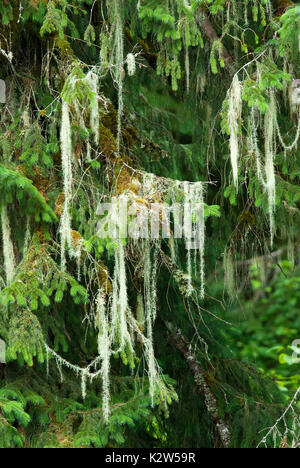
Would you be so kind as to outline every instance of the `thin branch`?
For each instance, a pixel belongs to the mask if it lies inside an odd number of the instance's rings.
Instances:
[[[205,404],[210,415],[217,428],[220,439],[224,448],[228,448],[231,440],[231,432],[227,425],[219,415],[218,412],[217,401],[210,388],[206,374],[201,365],[192,351],[191,346],[185,338],[180,330],[175,330],[170,322],[165,322],[165,324],[169,333],[170,340],[174,343],[175,347],[180,351],[193,374],[195,383],[200,393],[204,395]]]
[[[213,43],[220,40],[220,38],[217,33],[212,24],[205,10],[202,7],[200,15],[196,15],[196,19],[198,23],[199,26],[208,39]],[[220,54],[226,64],[231,65],[233,64],[233,59],[224,45],[222,43],[222,50],[221,48]]]

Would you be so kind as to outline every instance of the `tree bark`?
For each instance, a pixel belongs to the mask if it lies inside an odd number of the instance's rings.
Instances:
[[[209,40],[213,43],[218,40],[220,39],[210,20],[208,16],[208,14],[205,10],[201,9],[201,13],[196,17],[197,21],[198,24],[200,28]],[[232,65],[233,63],[233,59],[231,55],[229,53],[224,45],[222,45],[221,55],[227,65]]]
[[[210,415],[217,428],[220,440],[224,448],[228,448],[231,440],[231,434],[230,430],[218,413],[217,402],[209,386],[205,372],[196,357],[191,350],[191,346],[185,338],[180,330],[174,330],[173,326],[169,322],[165,322],[169,335],[170,339],[178,350],[180,351],[188,365],[193,375],[195,383],[200,393],[204,395],[205,404]]]

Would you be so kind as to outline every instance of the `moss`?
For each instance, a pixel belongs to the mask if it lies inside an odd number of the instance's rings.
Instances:
[[[47,202],[49,199],[49,197],[47,195],[47,193],[49,189],[49,178],[46,178],[41,175],[41,172],[38,167],[36,167],[34,168],[35,176],[33,182],[34,185],[43,196]]]
[[[128,127],[124,127],[122,132],[122,136],[124,144],[127,147],[133,147],[138,136],[136,131],[134,128],[127,126]]]
[[[113,291],[112,289],[112,285],[109,279],[109,270],[102,260],[101,259],[98,263],[97,276],[98,286],[105,291],[110,295],[111,295]]]
[[[76,160],[79,160],[81,158],[82,154],[83,147],[82,142],[82,140],[78,140],[75,145],[75,149],[74,153]]]
[[[62,59],[65,60],[69,60],[73,58],[74,58],[74,53],[72,48],[70,44],[66,38],[61,39],[58,34],[55,37],[55,44],[58,48]]]
[[[38,224],[34,232],[33,240],[30,254],[33,255],[35,255],[36,250],[35,249],[36,244],[39,244],[39,251],[42,255],[43,254],[46,252],[46,244],[45,233],[41,230],[39,225]],[[30,258],[30,255],[27,256]]]
[[[102,153],[107,157],[111,156],[111,154],[116,152],[116,140],[111,130],[100,122],[99,129],[99,148]]]
[[[65,199],[65,195],[64,192],[61,192],[58,196],[55,203],[55,215],[59,218],[61,217],[63,212]]]
[[[115,132],[114,123],[114,119],[108,120],[110,119],[105,119],[106,125],[103,120],[100,122],[99,129],[99,148],[102,153],[106,156],[110,156],[112,153],[116,153],[117,151]],[[137,138],[137,134],[135,130],[131,127],[124,127],[122,130],[122,139],[125,147],[129,148],[134,146],[135,142]],[[108,123],[112,125],[112,127],[108,126],[107,127]]]
[[[295,3],[290,0],[275,0],[275,10],[276,16],[280,16],[284,14],[288,8],[294,7],[295,5]]]
[[[117,169],[116,180],[116,191],[118,195],[122,194],[125,190],[129,190],[129,185],[130,187],[132,177],[131,175],[126,168],[123,167],[119,172]]]
[[[60,167],[61,165],[61,152],[59,151],[55,153],[52,153],[51,157],[52,157],[53,162],[56,167]]]
[[[104,112],[101,118],[101,120],[102,124],[111,131],[114,136],[118,135],[117,134],[117,130],[118,124],[117,125],[118,120],[118,116],[117,111],[112,104],[110,101],[106,107],[105,114]]]
[[[72,230],[71,233],[72,241],[75,248],[77,248],[79,244],[82,239],[82,238],[81,234],[77,231],[76,230]]]
[[[48,4],[49,0],[30,0],[30,3],[33,8],[37,10],[39,6],[39,4],[43,3]]]
[[[36,165],[34,168],[34,177],[32,177],[32,174],[28,172],[28,170],[21,164],[19,164],[16,168],[18,172],[19,172],[25,177],[31,180],[32,180],[33,184],[44,198],[47,202],[50,198],[46,195],[49,190],[49,184],[50,186],[49,178],[43,177],[41,172],[40,170]]]
[[[246,227],[255,225],[255,216],[251,213],[249,211],[245,211],[241,213],[238,218],[239,222],[245,226]]]

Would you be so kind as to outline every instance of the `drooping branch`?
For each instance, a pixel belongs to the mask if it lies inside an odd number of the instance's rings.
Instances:
[[[197,22],[200,28],[209,40],[213,43],[216,41],[220,40],[220,39],[210,20],[206,11],[202,8],[200,14],[196,16]],[[222,48],[220,54],[226,64],[231,65],[233,64],[233,59],[224,45],[222,45]]]
[[[206,374],[201,365],[192,351],[191,346],[183,335],[181,330],[175,330],[173,326],[169,322],[165,322],[166,327],[167,327],[170,339],[183,356],[189,367],[193,375],[195,383],[200,393],[204,396],[205,404],[210,415],[217,428],[218,433],[223,446],[225,448],[229,447],[231,439],[231,432],[227,425],[219,415],[218,412],[217,401],[211,390],[207,380]]]

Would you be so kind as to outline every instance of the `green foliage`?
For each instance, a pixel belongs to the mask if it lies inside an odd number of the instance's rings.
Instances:
[[[211,52],[210,59],[210,64],[213,75],[218,73],[218,63],[219,61],[220,68],[224,68],[225,65],[224,60],[221,54],[223,46],[221,40],[216,40],[218,41],[214,41]],[[218,61],[217,63],[216,55],[218,54]]]
[[[95,30],[94,27],[90,24],[89,24],[84,34],[84,40],[90,45],[95,42],[96,38]]]
[[[50,34],[57,31],[61,39],[64,37],[64,30],[68,24],[68,17],[66,13],[60,9],[56,8],[56,1],[49,0],[47,7],[47,13],[40,31],[42,36],[46,34]]]
[[[5,26],[7,26],[13,19],[13,7],[11,4],[5,5],[3,2],[0,6],[1,19],[1,23]]]
[[[19,432],[17,427],[27,428],[33,418],[42,422],[42,419],[37,417],[40,411],[45,410],[46,406],[45,400],[37,394],[28,388],[17,382],[16,383],[3,386],[0,386],[0,448],[8,448],[23,447],[25,440],[24,435]]]
[[[2,204],[10,204],[14,202],[14,198],[17,199],[20,209],[22,215],[26,214],[34,216],[35,221],[38,222],[42,221],[48,223],[55,221],[57,219],[53,211],[46,202],[44,197],[39,192],[30,179],[26,178],[23,174],[15,170],[8,168],[1,164],[0,167],[0,179],[1,201]]]
[[[209,10],[210,10],[212,14],[216,14],[220,11],[223,11],[226,3],[226,0],[210,0],[207,2],[209,5]]]
[[[19,159],[27,170],[29,175],[33,176],[34,174],[33,168],[37,167],[41,170],[43,174],[47,174],[47,169],[52,168],[53,164],[53,161],[51,157],[51,153],[56,152],[58,149],[57,143],[47,143],[44,137],[42,136],[40,128],[35,125],[28,131],[24,143],[23,151]]]
[[[284,261],[280,265],[281,271],[278,266],[274,266],[270,273],[273,277],[268,283],[262,276],[263,264],[253,264],[250,271],[251,277],[251,284],[255,295],[258,299],[245,302],[246,321],[242,321],[235,330],[237,344],[241,357],[257,364],[262,371],[276,380],[281,390],[285,392],[295,392],[300,384],[300,378],[297,359],[298,353],[293,360],[293,353],[299,351],[293,347],[293,342],[298,339],[299,321],[298,313],[299,299],[298,287],[300,279],[298,270],[292,271],[290,262]]]
[[[197,25],[195,14],[199,2],[191,2],[189,9],[183,1],[176,2],[175,9],[171,13],[168,1],[148,0],[141,5],[138,12],[141,23],[143,37],[146,38],[149,33],[154,31],[159,43],[164,42],[164,46],[160,51],[157,58],[157,73],[162,76],[171,77],[173,91],[178,91],[178,83],[182,74],[182,69],[179,57],[182,49],[186,48],[199,46],[203,47],[204,45],[201,33]]]
[[[57,303],[61,302],[69,286],[70,293],[75,303],[79,304],[88,302],[88,296],[84,287],[79,284],[72,276],[59,270],[56,263],[51,256],[45,245],[40,243],[35,237],[31,246],[18,268],[18,272],[13,282],[1,291],[0,296],[0,302],[2,306],[10,308],[16,305],[23,307],[27,307],[32,311],[36,311],[40,306],[49,307],[51,303],[51,297]]]
[[[35,238],[18,269],[17,275],[12,283],[0,292],[0,310],[9,322],[7,337],[7,360],[17,360],[21,363],[25,361],[29,366],[33,366],[33,360],[35,356],[42,364],[46,360],[45,337],[40,322],[35,312],[44,308],[49,308],[52,303],[61,303],[69,287],[69,294],[75,304],[88,304],[88,296],[85,288],[78,283],[71,275],[60,271],[44,245]],[[60,345],[66,352],[68,348],[64,335],[57,326],[49,321],[48,326],[56,333],[55,344],[55,349],[59,351]],[[46,325],[42,323],[44,330],[48,333]]]
[[[295,5],[294,8],[289,8],[283,16],[280,19],[281,26],[279,30],[280,40],[280,51],[282,55],[288,55],[292,57],[296,57],[297,53],[298,43],[299,39],[300,19],[300,5]]]
[[[78,37],[78,32],[77,28],[75,24],[71,19],[68,10],[71,9],[75,15],[86,15],[86,10],[82,7],[84,4],[91,5],[94,0],[89,0],[85,1],[81,0],[76,0],[73,5],[68,3],[66,0],[50,0],[47,4],[47,10],[46,14],[43,19],[43,23],[41,28],[40,33],[42,37],[47,34],[51,34],[55,32],[59,35],[60,39],[63,39],[65,34],[65,30],[68,29],[74,37]]]
[[[269,99],[267,91],[274,90],[274,89],[283,90],[285,84],[290,83],[290,75],[284,72],[277,67],[273,61],[269,60],[263,63],[259,68],[259,80],[255,80],[248,78],[244,81],[243,88],[243,100],[247,101],[249,107],[257,106],[261,113],[263,113],[268,109],[269,103]]]
[[[108,443],[115,444],[119,447],[123,447],[126,442],[125,436],[126,434],[126,427],[133,428],[139,423],[146,424],[151,413],[149,409],[152,404],[151,400],[147,394],[141,393],[136,393],[132,399],[126,404],[120,403],[119,408],[117,402],[115,405],[116,409],[114,409],[108,425],[104,424],[100,409],[92,410],[82,414],[82,420],[77,433],[74,439],[74,445],[76,448],[83,447],[92,447],[99,448],[106,447]],[[128,390],[127,395],[128,398]]]
[[[9,330],[7,344],[7,350],[6,355],[7,361],[19,359],[17,360],[21,365],[25,361],[29,367],[33,367],[33,360],[36,356],[40,363],[44,363],[46,355],[44,345],[44,340],[41,326],[38,319],[30,310],[21,309],[16,309],[14,314],[11,318],[9,325]]]
[[[69,104],[73,103],[73,104],[77,101],[83,103],[89,100],[92,104],[96,105],[96,96],[91,90],[86,80],[86,76],[83,71],[81,67],[78,63],[74,63],[71,72],[68,76],[64,85],[61,95],[63,100]]]

